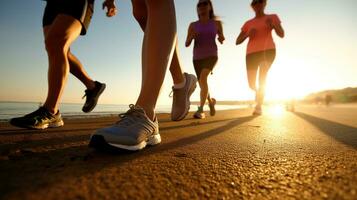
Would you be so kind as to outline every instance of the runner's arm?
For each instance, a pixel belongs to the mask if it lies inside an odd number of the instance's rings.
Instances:
[[[223,32],[223,28],[222,23],[221,21],[216,21],[217,26],[218,30],[218,40],[222,45],[225,39]]]
[[[274,29],[276,33],[279,37],[284,38],[285,34],[285,32],[283,28],[280,23],[276,25],[274,25]]]
[[[193,39],[195,38],[196,34],[193,28],[193,24],[191,23],[189,26],[186,40],[185,45],[186,47],[190,46],[190,43],[191,45]]]
[[[237,38],[236,43],[236,45],[238,45],[242,43],[246,40],[247,37],[248,39],[248,35],[243,31],[241,31],[241,32]]]

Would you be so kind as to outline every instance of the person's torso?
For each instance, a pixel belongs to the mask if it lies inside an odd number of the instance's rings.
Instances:
[[[272,28],[267,24],[267,20],[274,17],[274,15],[266,15],[264,16],[259,18],[255,18],[248,21],[249,25],[249,33],[251,29],[255,29],[256,30],[254,35],[249,37],[248,47],[247,49],[247,53],[252,53],[266,50],[275,48],[275,44],[272,37]]]
[[[194,41],[194,59],[200,59],[206,57],[212,56],[216,56],[217,55],[217,51],[216,38],[218,31],[216,26],[216,22],[213,20],[211,20],[206,23],[202,23],[198,21],[194,23],[193,27],[195,32],[198,34]]]

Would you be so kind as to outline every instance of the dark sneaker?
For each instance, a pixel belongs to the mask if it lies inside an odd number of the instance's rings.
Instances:
[[[199,119],[204,119],[205,118],[205,114],[203,110],[203,109],[204,108],[199,106],[197,111],[195,112],[194,117],[194,118]]]
[[[94,109],[97,104],[99,97],[105,89],[106,87],[107,86],[103,83],[101,83],[97,81],[95,81],[95,88],[90,90],[89,89],[85,90],[85,94],[83,97],[83,98],[86,97],[86,101],[82,109],[82,111],[86,113],[90,112]]]
[[[14,118],[9,121],[11,125],[23,128],[38,129],[44,129],[49,128],[60,127],[64,125],[60,112],[58,110],[57,114],[51,114],[46,108],[42,107],[39,108],[39,109],[33,112],[22,117]]]
[[[190,105],[190,97],[195,90],[197,81],[197,79],[194,75],[186,73],[184,73],[185,78],[186,82],[184,87],[179,89],[172,88],[173,94],[173,100],[171,113],[171,117],[172,121],[179,121],[185,118],[189,111]]]
[[[159,133],[159,129],[157,117],[153,122],[146,115],[145,111],[141,108],[132,104],[131,104],[129,110],[125,113],[120,115],[121,119],[117,123],[112,126],[100,129],[95,132],[91,137],[89,146],[99,149],[103,148],[100,145],[106,146],[108,145],[118,149],[134,151],[143,149],[148,145],[155,145],[161,143],[161,138]]]
[[[210,115],[213,116],[216,114],[216,110],[215,107],[216,103],[216,99],[215,98],[211,98],[211,101],[209,103]]]

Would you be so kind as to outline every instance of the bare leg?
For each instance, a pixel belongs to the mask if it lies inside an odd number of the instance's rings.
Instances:
[[[85,85],[87,89],[92,89],[95,87],[95,83],[94,82],[89,76],[86,71],[85,71],[83,66],[77,57],[74,56],[71,52],[72,51],[68,51],[68,57],[70,68],[70,73],[74,75],[77,78]]]
[[[147,9],[146,2],[142,0],[132,0],[133,11],[133,15],[139,24],[143,31],[145,31],[147,20]],[[176,43],[172,59],[170,66],[170,72],[172,76],[174,84],[178,84],[183,82],[184,78],[179,58],[178,54],[177,37],[176,38]]]
[[[71,44],[76,40],[80,33],[82,27],[79,21],[70,16],[60,14],[56,18],[52,24],[44,30],[45,32],[45,43],[49,61],[48,80],[48,92],[44,107],[47,108],[50,112],[55,113],[58,111],[58,106],[60,98],[63,92],[68,75],[69,69],[68,52]]]
[[[208,80],[208,75],[210,74],[210,70],[206,69],[203,69],[201,72],[200,76],[199,83],[201,89],[200,94],[200,106],[203,107],[209,95],[208,83],[207,78]]]
[[[259,70],[253,70],[249,69],[251,70],[247,70],[247,76],[248,82],[250,89],[256,92],[257,90],[256,86],[256,82],[257,72]]]
[[[247,73],[248,82],[250,89],[254,91],[256,96],[255,99],[255,100],[258,105],[257,99],[258,101],[258,92],[256,87],[256,83],[257,71],[259,70],[255,69],[249,69],[248,68]]]
[[[70,67],[70,73],[74,75],[76,77],[85,85],[87,89],[92,89],[95,87],[95,83],[94,82],[89,76],[85,70],[83,66],[77,57],[72,54],[70,50],[68,52],[68,59]],[[46,39],[47,35],[48,34],[51,27],[52,26],[46,26],[48,27],[44,27],[44,33]]]
[[[209,93],[208,92],[207,99],[210,104],[212,103],[212,99]]]
[[[258,94],[257,103],[258,105],[262,105],[264,100],[265,92],[266,81],[267,75],[271,65],[271,63],[263,62],[260,67],[259,70],[259,88],[257,92]]]
[[[172,59],[171,64],[169,69],[172,77],[173,79],[173,83],[176,84],[182,83],[184,80],[184,78],[180,62],[178,54],[177,36],[176,38],[176,43]]]
[[[171,60],[174,48],[176,35],[176,22],[175,9],[173,0],[146,0],[148,15],[144,37],[142,53],[143,55],[143,64],[142,62],[143,72],[142,85],[140,94],[136,104],[144,109],[148,117],[153,121],[155,117],[154,111],[159,93],[164,79],[167,66]]]

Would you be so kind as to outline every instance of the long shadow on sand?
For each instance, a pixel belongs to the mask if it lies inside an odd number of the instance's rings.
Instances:
[[[352,147],[357,150],[357,128],[342,124],[324,119],[319,118],[308,114],[299,112],[295,112],[296,115],[311,123],[313,125],[319,129],[324,133],[329,136],[342,143]]]
[[[95,151],[84,146],[70,146],[66,148],[55,149],[45,152],[32,152],[29,154],[23,154],[7,160],[0,160],[0,199],[15,191],[20,193],[40,189],[44,186],[51,186],[52,184],[64,181],[68,178],[78,177],[100,171],[108,167],[119,166],[134,159],[138,159],[144,157],[160,153],[166,152],[170,150],[193,144],[224,132],[254,119],[254,116],[248,116],[234,119],[220,120],[218,122],[226,121],[226,124],[213,129],[190,136],[178,139],[168,143],[163,142],[162,144],[151,148],[147,148],[139,152],[122,152],[122,151],[106,153]],[[58,173],[61,171],[66,171],[66,173]],[[195,125],[191,123],[187,127]],[[180,125],[175,128],[183,128]],[[82,135],[77,139],[83,139]],[[198,125],[204,125],[203,122]],[[214,123],[212,121],[208,123]]]
[[[0,155],[5,153],[11,151],[11,149],[20,148],[31,148],[43,146],[56,145],[62,144],[68,142],[78,142],[90,140],[89,139],[90,134],[94,132],[97,128],[84,128],[80,127],[74,130],[65,128],[61,127],[63,128],[40,130],[17,129],[12,129],[4,131],[0,134],[5,136],[10,135],[8,136],[15,135],[23,135],[22,140],[14,142],[8,143],[0,143]],[[183,124],[175,126],[160,127],[160,132],[168,130],[173,130],[181,128],[185,128],[197,126],[203,126],[216,123],[234,120],[234,118],[217,120],[207,121],[202,122],[198,120],[187,124]],[[47,135],[56,134],[60,134],[59,133],[65,137],[54,137],[45,139],[33,140],[32,137],[33,134],[49,134]],[[66,132],[72,132],[74,131],[81,133],[76,135],[66,136]],[[106,126],[111,125],[110,123]]]

